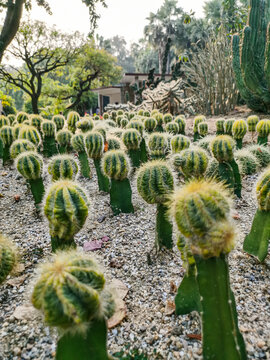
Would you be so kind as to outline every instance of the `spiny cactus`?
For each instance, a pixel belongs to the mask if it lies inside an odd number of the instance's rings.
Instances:
[[[155,118],[151,117],[148,117],[144,119],[144,125],[145,129],[148,133],[152,133],[155,129],[157,125],[157,122]]]
[[[234,139],[236,140],[237,148],[240,149],[242,148],[242,141],[247,131],[248,127],[246,121],[242,119],[238,119],[233,123],[232,130],[232,134]]]
[[[126,119],[128,124],[129,121],[126,117],[122,116],[117,116],[116,119],[116,123],[119,128],[121,125],[122,120],[125,119]]]
[[[4,115],[0,115],[0,128],[2,128],[4,126],[10,126],[11,124],[10,125],[10,120],[5,116]]]
[[[180,155],[181,157],[181,165],[180,167],[183,174],[186,180],[190,179],[191,178],[202,178],[207,168],[208,164],[208,158],[207,154],[203,149],[192,147],[193,148],[186,149],[182,151]]]
[[[87,154],[86,152],[84,140],[84,135],[82,134],[77,134],[73,135],[71,140],[71,144],[73,148],[78,154],[78,156],[80,164],[80,168],[82,176],[86,178],[91,178],[91,172]]]
[[[16,258],[17,258],[15,246],[7,238],[0,234],[0,284],[2,284],[13,269],[16,263]]]
[[[84,134],[85,133],[92,130],[94,127],[94,123],[92,119],[90,118],[84,118],[82,119],[76,123],[76,125],[77,129],[81,130]]]
[[[197,146],[205,150],[210,156],[211,154],[211,149],[210,147],[211,143],[216,136],[214,135],[208,135],[204,137],[199,140],[196,145]]]
[[[205,173],[205,177],[209,179],[215,179],[219,181],[222,181],[219,176],[219,163],[215,158],[211,158],[208,165],[207,169]]]
[[[105,124],[96,124],[94,130],[96,132],[100,133],[102,136],[104,140],[105,143],[107,139],[107,128],[103,125]]]
[[[270,238],[270,168],[268,167],[261,175],[257,182],[256,187],[256,193],[257,197],[258,207],[257,211],[254,217],[250,233],[245,237],[243,249],[248,253],[257,257],[260,262],[263,262],[266,257],[268,253],[269,242]]]
[[[41,125],[41,129],[43,136],[43,155],[46,157],[50,157],[58,153],[55,136],[56,136],[56,126],[54,122],[52,121],[47,120],[47,121],[44,120]]]
[[[25,120],[29,120],[29,117],[27,113],[20,111],[22,112],[18,112],[16,116],[16,122],[19,124],[23,123]]]
[[[235,121],[235,119],[227,119],[226,121],[225,119],[224,128],[224,132],[227,136],[228,135],[232,136],[232,128]]]
[[[33,126],[30,126],[18,125],[13,129],[15,138],[16,138],[16,131],[18,128],[18,139],[24,139],[28,140],[34,144],[37,148],[39,146],[41,142],[41,138],[39,133],[37,129]]]
[[[235,144],[234,140],[230,136],[226,135],[218,135],[211,143],[211,150],[213,155],[219,163],[219,175],[220,179],[226,183],[229,187],[233,189],[235,194],[239,197],[241,197],[241,192],[242,186],[241,181],[241,177],[238,166],[234,158]]]
[[[20,154],[26,151],[36,151],[36,149],[33,143],[25,139],[18,139],[20,140],[15,140],[10,147],[10,155],[12,159],[14,159]]]
[[[110,204],[114,215],[118,215],[120,213],[133,213],[134,209],[132,203],[132,192],[130,184],[128,177],[130,170],[130,165],[128,156],[124,152],[120,150],[111,150],[105,154],[102,160],[102,169],[104,173],[110,180]]]
[[[56,127],[56,131],[60,131],[64,127],[65,123],[65,117],[62,115],[54,115],[52,119],[52,120],[54,123]]]
[[[102,135],[98,132],[93,131],[91,132],[86,133],[84,141],[85,141],[85,145],[86,151],[89,157],[93,159],[95,167],[98,180],[99,191],[103,191],[109,193],[109,182],[108,178],[104,175],[101,169],[101,159],[103,155],[104,151],[104,139]]]
[[[186,125],[185,117],[184,115],[180,115],[175,118],[174,122],[178,124],[179,130],[179,134],[185,135],[185,131]]]
[[[69,130],[74,134],[76,130],[76,124],[80,119],[80,117],[78,113],[74,111],[72,111],[68,113],[67,120],[68,130]]]
[[[151,113],[150,112],[146,110],[146,111],[143,112],[143,116],[146,117],[150,117],[151,115]]]
[[[252,138],[256,130],[256,126],[260,119],[259,118],[257,115],[252,115],[247,118],[248,131],[251,132],[252,136]]]
[[[122,136],[122,140],[128,151],[128,153],[132,163],[132,166],[135,168],[140,166],[141,162],[140,146],[142,139],[142,138],[139,132],[135,129],[128,129],[123,132]]]
[[[13,131],[14,139],[18,139],[20,130],[21,130],[24,125],[22,124],[17,124],[13,123]]]
[[[120,127],[124,129],[125,128],[126,128],[129,122],[130,121],[126,118],[122,118],[120,122]]]
[[[110,117],[109,113],[105,112],[104,111],[103,116],[104,120],[106,120],[110,118]]]
[[[146,146],[145,141],[143,136],[144,130],[144,125],[142,121],[132,119],[126,127],[126,129],[135,129],[139,132],[141,136],[140,147],[140,163],[143,163],[147,161],[148,160]],[[133,163],[133,160],[132,161]]]
[[[158,249],[164,246],[165,247],[171,249],[173,245],[172,236],[172,224],[167,218],[167,211],[168,209],[166,204],[169,194],[174,190],[174,180],[172,172],[165,162],[161,160],[155,160],[145,164],[138,170],[137,181],[137,189],[142,198],[149,204],[157,204],[156,227],[156,246]]]
[[[224,128],[225,126],[225,119],[217,119],[216,122],[216,135],[223,135],[225,130]]]
[[[167,123],[165,128],[166,130],[166,132],[170,133],[175,135],[179,133],[179,127],[177,123],[173,121],[168,123]]]
[[[168,138],[166,134],[162,134],[158,132],[154,132],[156,133],[151,134],[148,139],[148,146],[150,153],[152,159],[160,159],[165,158],[168,151]]]
[[[173,117],[172,114],[168,113],[166,113],[165,115],[164,113],[163,120],[165,124],[166,124],[173,121]]]
[[[161,132],[165,131],[163,129],[163,114],[159,113],[157,113],[153,116],[157,122],[157,125],[155,131],[157,132]]]
[[[58,149],[60,154],[68,153],[70,149],[71,143],[72,134],[69,130],[63,129],[65,130],[61,130],[56,133],[56,140],[58,144]]]
[[[31,151],[26,151],[28,152],[24,152],[17,156],[16,161],[16,167],[19,173],[26,179],[30,186],[31,191],[34,198],[35,204],[38,207],[42,200],[44,192],[44,187],[42,178],[43,170],[43,162],[42,157],[35,152]]]
[[[78,359],[83,360],[97,359],[109,360],[110,358],[107,352],[107,330],[106,319],[112,316],[114,312],[115,306],[111,293],[105,288],[105,278],[96,263],[89,255],[73,251],[61,252],[54,256],[50,263],[42,264],[39,270],[39,277],[34,288],[32,295],[32,302],[35,308],[44,312],[45,322],[50,326],[55,326],[61,329],[61,336],[57,343],[56,358],[58,360]]]
[[[52,177],[52,181],[56,181],[61,179],[65,179],[74,180],[74,179],[78,172],[78,167],[77,163],[73,157],[69,155],[56,155],[50,159],[48,166],[48,172],[51,176]]]
[[[64,249],[76,246],[74,239],[75,234],[80,231],[84,224],[88,215],[88,200],[84,190],[76,183],[69,180],[60,180],[53,183],[49,188],[45,196],[44,207],[44,213],[48,220],[49,224],[51,239],[51,243],[53,252],[60,249]]]
[[[41,125],[43,121],[43,118],[41,116],[34,114],[30,116],[30,125],[36,127],[40,133],[41,130]],[[25,122],[24,123],[25,125]]]
[[[262,145],[267,144],[268,140],[268,137],[270,133],[270,122],[266,119],[267,120],[262,120],[258,122],[256,127],[256,131],[258,135],[257,143],[260,145]]]
[[[3,161],[3,165],[6,165],[10,160],[10,147],[12,143],[14,138],[13,135],[13,130],[11,126],[2,126],[4,127],[0,128],[0,137],[2,141],[3,151],[3,156],[2,154]]]
[[[198,132],[201,138],[206,136],[208,133],[208,126],[207,122],[202,122],[198,124]]]
[[[247,148],[256,158],[258,161],[260,166],[263,167],[270,165],[270,151],[267,147],[258,145],[252,145]]]
[[[196,142],[199,138],[200,137],[198,131],[198,127],[199,123],[204,122],[206,122],[206,117],[202,115],[199,115],[195,117],[194,120],[193,130],[194,134],[194,142]]]
[[[122,143],[120,139],[115,136],[111,135],[107,137],[108,151],[113,150],[120,150],[122,146]]]
[[[105,125],[107,125],[111,128],[115,128],[116,126],[115,122],[113,120],[109,119],[110,120],[106,120]]]
[[[16,116],[14,114],[10,114],[6,117],[9,119],[10,123],[10,125],[13,125],[14,121],[15,123]]]
[[[175,192],[172,197],[170,212],[176,222],[178,229],[186,239],[196,264],[196,271],[185,275],[185,283],[175,301],[180,301],[180,311],[181,309],[181,299],[189,299],[188,307],[182,309],[184,313],[196,310],[201,312],[203,341],[203,359],[221,359],[226,360],[237,359],[246,360],[245,344],[238,328],[235,302],[233,294],[230,288],[227,255],[232,249],[234,245],[235,231],[230,222],[230,205],[229,196],[222,184],[211,181],[202,181],[194,180]],[[216,319],[220,319],[217,323]]]
[[[241,149],[236,151],[234,155],[237,163],[239,164],[240,173],[244,175],[251,175],[256,173],[258,169],[259,165],[259,163],[255,156],[249,151],[246,149]]]
[[[189,148],[190,144],[191,143],[189,138],[183,135],[176,135],[172,137],[171,140],[170,139],[172,153],[178,153],[183,150]]]

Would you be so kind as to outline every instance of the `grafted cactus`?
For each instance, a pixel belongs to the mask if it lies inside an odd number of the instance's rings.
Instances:
[[[254,217],[250,233],[245,237],[243,249],[248,253],[257,257],[260,262],[263,262],[266,257],[268,253],[269,242],[270,236],[270,168],[267,168],[261,175],[256,185],[256,193],[257,197],[258,207],[257,211]]]
[[[158,132],[162,132],[164,131],[163,126],[163,122],[164,122],[163,118],[163,114],[159,113],[155,113],[157,114],[153,114],[155,115],[153,116],[157,122],[157,125],[155,131]]]
[[[165,124],[166,124],[173,121],[173,117],[172,114],[168,113],[166,113],[165,115],[164,113],[163,120]]]
[[[103,274],[93,259],[88,255],[74,251],[62,252],[54,256],[50,263],[43,264],[40,268],[39,277],[34,288],[32,295],[32,302],[35,307],[43,312],[46,324],[50,326],[55,326],[60,329],[60,338],[57,343],[56,360],[67,360],[71,359],[90,360],[96,359],[109,360],[110,358],[107,352],[107,330],[106,319],[112,316],[114,312],[115,306],[111,293],[105,287],[105,279]]]
[[[68,130],[69,130],[74,134],[76,130],[76,124],[80,119],[80,117],[78,113],[74,111],[72,111],[68,113],[67,120]]]
[[[177,123],[173,121],[168,123],[167,122],[165,129],[166,127],[166,132],[170,133],[175,135],[179,133],[179,127]]]
[[[150,204],[157,204],[156,227],[156,247],[159,249],[163,247],[170,249],[173,247],[172,232],[172,223],[168,220],[167,215],[168,208],[166,202],[168,201],[168,197],[174,188],[174,179],[171,171],[164,161],[160,160],[155,160],[145,164],[139,169],[137,177],[137,188],[139,193],[146,202]]]
[[[268,120],[266,119],[267,120],[262,120],[258,122],[256,127],[256,131],[258,135],[257,143],[260,145],[262,145],[267,144],[268,140],[268,137],[270,133],[270,124]]]
[[[198,130],[198,127],[199,123],[204,122],[206,122],[206,117],[202,115],[199,115],[195,117],[194,120],[193,130],[194,134],[194,142],[195,142],[200,138]]]
[[[269,165],[270,165],[270,150],[265,146],[255,145],[251,145],[253,146],[248,147],[248,150],[255,156],[259,163],[260,168],[261,167],[265,167]]]
[[[85,147],[84,140],[84,135],[82,134],[76,134],[74,135],[73,135],[71,140],[71,144],[73,148],[78,154],[78,156],[80,164],[81,175],[86,178],[91,178],[91,172],[89,163]]]
[[[19,124],[23,123],[24,121],[29,120],[29,117],[27,113],[20,111],[22,112],[18,112],[16,116],[16,122]]]
[[[1,115],[0,116],[0,128],[2,128],[4,126],[9,126],[11,125],[10,122],[9,118],[5,117],[7,116]]]
[[[12,242],[2,235],[0,233],[0,284],[2,284],[13,269],[16,263],[16,259],[17,257],[16,253],[16,249]]]
[[[190,148],[182,151],[180,155],[181,157],[181,171],[185,178],[185,180],[187,180],[191,178],[196,178],[198,179],[203,177],[207,168],[208,164],[208,156],[206,152],[202,149],[194,147]]]
[[[144,138],[144,125],[142,121],[133,119],[133,120],[130,121],[126,127],[126,129],[135,129],[139,132],[141,136],[140,149],[140,163],[143,163],[147,161],[148,159],[147,155],[146,144]]]
[[[86,151],[89,157],[93,159],[95,167],[98,180],[99,191],[103,191],[109,193],[109,182],[108,178],[104,175],[101,169],[101,159],[103,155],[104,151],[104,139],[102,135],[98,132],[92,131],[94,132],[89,132],[85,135],[85,139],[84,137]]]
[[[239,197],[241,197],[241,192],[242,186],[241,181],[241,177],[238,166],[234,158],[235,144],[234,140],[230,136],[226,135],[220,135],[213,139],[211,146],[211,150],[213,155],[219,163],[219,178],[226,183],[229,187],[233,189],[235,194]]]
[[[236,141],[237,148],[240,149],[242,148],[242,142],[244,137],[247,132],[248,128],[246,121],[242,119],[241,119],[234,121],[232,128],[232,133],[233,137]]]
[[[113,150],[120,150],[123,145],[120,139],[115,136],[111,135],[107,137],[108,151]]]
[[[0,137],[2,141],[3,147],[3,156],[2,154],[3,161],[3,165],[6,165],[10,160],[10,147],[12,143],[14,138],[13,135],[13,130],[11,126],[2,126],[4,127],[0,128]]]
[[[133,167],[136,168],[140,166],[141,162],[141,155],[140,146],[142,139],[142,138],[138,130],[134,129],[128,129],[123,132],[122,136],[122,140],[128,151],[128,154],[131,160],[132,164]]]
[[[85,133],[92,130],[94,127],[94,123],[92,119],[90,118],[84,118],[80,120],[76,123],[77,130],[78,128],[81,132]]]
[[[15,127],[14,128],[14,137],[20,139],[24,139],[28,140],[34,144],[37,148],[40,145],[41,141],[40,133],[38,131],[34,126],[30,126],[18,125]],[[18,132],[18,138],[16,135]]]
[[[41,125],[43,121],[43,118],[41,116],[34,114],[30,116],[30,125],[36,127],[40,133],[41,130]],[[25,122],[24,123],[25,125]]]
[[[56,115],[54,116],[53,116],[52,120],[54,123],[56,127],[56,131],[60,131],[64,127],[65,123],[65,117],[62,115]]]
[[[132,192],[130,184],[128,177],[130,172],[130,165],[128,156],[124,152],[120,150],[112,150],[107,152],[104,156],[102,160],[102,169],[104,173],[110,180],[110,204],[114,215],[118,215],[120,213],[133,213],[134,209],[132,203]]]
[[[183,135],[176,135],[172,137],[171,140],[170,139],[172,153],[178,153],[183,150],[189,148],[190,144],[191,143],[189,138]]]
[[[42,201],[44,193],[44,187],[42,178],[43,170],[43,162],[42,157],[35,152],[28,151],[24,152],[17,156],[16,161],[16,167],[19,173],[26,179],[30,186],[31,191],[35,201],[35,205],[39,208],[39,205]]]
[[[217,119],[216,122],[216,135],[223,135],[225,130],[224,127],[225,123],[225,119]]]
[[[13,131],[14,139],[18,139],[19,138],[19,134],[20,130],[24,127],[23,124],[17,124],[13,123]]]
[[[185,131],[186,125],[185,117],[184,115],[180,115],[178,116],[173,120],[178,124],[179,130],[179,134],[185,135]]]
[[[144,125],[145,129],[148,133],[152,133],[155,129],[157,125],[157,122],[155,118],[151,117],[148,117],[144,119]]]
[[[168,151],[168,138],[167,134],[162,134],[158,132],[154,132],[156,133],[151,134],[148,139],[148,146],[150,153],[152,159],[161,159],[165,158]]]
[[[254,134],[256,130],[256,126],[260,119],[259,118],[257,115],[252,115],[247,118],[248,131],[251,132],[252,138],[252,139],[254,138]]]
[[[16,117],[14,114],[10,114],[6,117],[9,119],[10,123],[10,125],[13,125],[14,121],[15,123]]]
[[[120,122],[120,127],[124,129],[125,128],[126,128],[129,122],[130,121],[126,118],[122,118]]]
[[[171,213],[174,218],[178,228],[187,243],[196,263],[196,269],[191,272],[187,272],[184,279],[179,288],[176,307],[182,314],[195,310],[201,312],[203,341],[203,358],[228,360],[235,359],[247,360],[244,341],[238,328],[236,307],[233,293],[230,288],[227,254],[231,251],[234,245],[235,231],[230,222],[230,206],[229,197],[223,185],[210,181],[202,181],[194,180],[175,192],[172,197]],[[188,304],[183,303],[184,299],[188,300]]]
[[[241,174],[246,175],[251,175],[256,173],[258,169],[259,165],[259,163],[257,159],[249,150],[245,149],[240,149],[235,152],[234,156],[239,166],[240,172]]]
[[[77,184],[69,180],[59,180],[51,185],[46,194],[44,204],[44,213],[49,222],[50,233],[51,237],[51,244],[53,252],[60,249],[65,249],[76,246],[74,239],[75,234],[82,228],[88,215],[88,200],[84,190]]]
[[[206,136],[207,136],[208,132],[208,126],[207,122],[202,122],[198,124],[198,131],[200,138],[202,138]]]
[[[36,149],[33,143],[25,139],[18,139],[20,140],[15,140],[10,147],[10,155],[12,159],[14,159],[20,154],[27,151],[36,151]]]
[[[232,128],[235,121],[235,119],[227,119],[229,120],[225,120],[224,127],[224,132],[227,136],[228,135],[232,136]]]
[[[68,153],[70,150],[72,134],[69,130],[67,130],[64,129],[59,131],[56,134],[56,140],[58,144],[58,149],[60,154]]]
[[[73,157],[69,155],[56,155],[50,159],[48,166],[48,172],[51,176],[52,177],[52,181],[56,181],[61,179],[65,179],[74,180],[78,172],[78,167],[77,163]]]
[[[46,157],[50,157],[58,153],[57,147],[56,144],[56,138],[55,140],[56,134],[56,126],[54,122],[49,120],[44,120],[41,125],[41,129],[43,136],[43,155]]]

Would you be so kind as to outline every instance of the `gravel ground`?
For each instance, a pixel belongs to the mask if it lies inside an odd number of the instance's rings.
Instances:
[[[132,183],[135,214],[121,215],[113,217],[109,205],[109,197],[97,192],[96,176],[90,181],[79,178],[79,182],[86,190],[90,198],[91,206],[86,226],[76,236],[76,242],[82,248],[85,242],[95,239],[99,240],[106,235],[110,240],[103,244],[102,250],[95,251],[95,255],[102,266],[109,282],[113,278],[119,279],[128,287],[129,291],[125,299],[128,314],[121,324],[109,331],[108,348],[111,353],[118,351],[128,344],[145,352],[149,359],[202,359],[201,340],[191,339],[190,335],[201,334],[199,316],[195,313],[185,316],[166,315],[165,305],[174,299],[174,283],[178,286],[184,274],[181,264],[180,254],[176,247],[170,252],[161,252],[157,258],[152,251],[154,243],[155,207],[147,204],[138,196],[134,178]],[[22,316],[20,305],[28,306],[36,266],[50,255],[50,240],[48,226],[45,220],[37,216],[31,195],[24,180],[13,167],[7,168],[0,165],[0,231],[10,237],[19,247],[21,256],[19,269],[0,288],[0,360],[53,359],[56,346],[56,331],[45,327],[39,314],[29,308]],[[270,265],[269,256],[264,264],[260,264],[241,250],[244,237],[249,231],[256,208],[256,203],[253,198],[252,188],[256,180],[257,176],[251,176],[243,180],[243,198],[235,201],[235,210],[240,217],[236,222],[240,235],[235,249],[230,255],[230,265],[231,283],[236,299],[240,327],[246,342],[249,359],[270,359],[270,296],[269,283]],[[147,262],[147,255],[151,252],[152,265]],[[20,195],[20,201],[15,202],[14,195]],[[45,183],[49,184],[49,178],[45,176]]]

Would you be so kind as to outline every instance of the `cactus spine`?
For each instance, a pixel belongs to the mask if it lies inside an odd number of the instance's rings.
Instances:
[[[150,153],[152,159],[161,159],[165,158],[168,151],[168,139],[167,134],[162,134],[158,132],[155,132],[149,136],[148,142],[148,146]]]
[[[25,139],[30,141],[37,147],[39,146],[41,142],[41,138],[39,133],[37,129],[33,126],[31,126],[17,125],[17,126],[13,128],[14,133],[14,137],[16,137],[17,138],[16,134],[18,134],[18,140],[19,139]]]
[[[254,217],[250,233],[245,237],[243,249],[248,253],[257,257],[260,262],[263,262],[266,257],[268,253],[268,249],[270,236],[270,168],[268,167],[262,174],[259,179],[256,186],[256,193],[257,197],[258,207],[257,211]]]
[[[109,184],[109,179],[105,176],[104,175],[101,169],[101,159],[103,155],[104,151],[104,139],[102,135],[98,132],[92,131],[94,132],[88,132],[85,136],[85,145],[86,151],[89,157],[93,159],[95,167],[98,180],[99,191],[103,191],[109,193],[110,189]]]
[[[148,159],[146,145],[145,140],[143,136],[144,130],[144,125],[141,121],[137,120],[133,120],[131,121],[130,121],[126,128],[129,129],[135,129],[139,132],[141,136],[140,149],[140,163],[144,163],[147,162]]]
[[[36,149],[33,143],[27,140],[23,139],[18,139],[20,140],[15,140],[12,144],[10,148],[10,155],[12,159],[14,159],[20,154],[27,151],[35,151]]]
[[[232,128],[235,121],[235,119],[227,119],[229,120],[225,120],[224,127],[224,132],[227,136],[228,135],[232,136]]]
[[[56,131],[58,131],[62,130],[65,124],[65,117],[62,115],[56,115],[54,116],[53,116],[52,120],[54,123],[56,127]]]
[[[172,224],[167,217],[167,202],[169,194],[174,190],[174,181],[172,172],[163,160],[155,160],[145,164],[138,170],[137,185],[138,192],[145,201],[150,204],[157,204],[156,227],[156,247],[159,249],[163,247],[170,249],[173,247],[172,234]]]
[[[66,155],[56,155],[50,159],[48,166],[48,172],[51,176],[52,177],[52,181],[56,181],[62,179],[67,179],[72,180],[74,179],[78,172],[78,167],[77,163],[72,156]]]
[[[49,120],[47,121],[43,121],[41,125],[41,128],[43,136],[43,155],[46,157],[50,157],[58,153],[55,136],[56,136],[56,126],[54,122]]]
[[[42,157],[35,152],[28,151],[24,152],[17,156],[16,161],[16,167],[19,173],[28,181],[33,196],[34,198],[35,204],[39,209],[39,205],[42,201],[44,193],[44,187],[42,178],[43,168],[43,162]]]
[[[44,208],[44,213],[48,220],[49,224],[51,239],[52,251],[61,250],[76,246],[74,239],[75,234],[82,228],[88,215],[88,199],[83,189],[75,183],[69,180],[59,180],[50,186],[45,197]]]
[[[256,126],[259,121],[259,117],[255,115],[252,115],[247,118],[248,131],[251,132],[252,138],[253,141],[255,130],[256,132]]]
[[[92,119],[90,118],[84,118],[82,119],[76,123],[76,125],[77,129],[81,130],[81,132],[85,133],[92,130],[94,127],[94,123]]]
[[[41,116],[37,115],[31,115],[30,118],[30,125],[36,127],[40,133],[41,130],[41,125],[43,121],[43,118]]]
[[[203,149],[197,148],[193,147],[195,148],[191,148],[183,150],[180,155],[181,161],[180,159],[181,164],[180,168],[186,180],[187,180],[193,177],[196,178],[202,178],[207,168],[208,164],[208,158],[207,154]]]
[[[56,140],[58,144],[58,149],[60,154],[63,154],[69,152],[71,143],[72,133],[68,130],[61,130],[57,132],[56,136]]]
[[[228,195],[222,185],[212,182],[194,180],[175,192],[172,197],[171,213],[175,220],[179,230],[188,243],[196,264],[196,274],[193,278],[186,274],[185,283],[182,289],[182,298],[187,297],[188,294],[193,294],[193,302],[191,297],[188,309],[180,308],[185,313],[191,310],[197,310],[201,307],[203,342],[203,359],[234,360],[247,360],[244,342],[237,323],[237,316],[234,296],[230,288],[227,254],[233,249],[235,233],[230,223],[230,204],[228,200]],[[196,303],[200,299],[201,304]],[[178,302],[180,294],[178,292]]]
[[[109,356],[107,352],[107,333],[106,318],[113,315],[115,307],[112,295],[106,290],[104,276],[92,258],[85,254],[79,253],[75,251],[63,252],[56,254],[50,263],[43,264],[40,268],[40,275],[34,288],[32,295],[32,304],[38,309],[43,311],[45,316],[45,321],[48,325],[57,327],[62,330],[57,345],[56,356],[56,360],[67,360],[71,359],[90,360],[109,360]]]
[[[111,150],[105,154],[102,160],[102,169],[105,175],[110,178],[110,204],[114,215],[118,215],[120,213],[133,213],[134,209],[132,203],[132,192],[130,184],[128,177],[130,170],[129,158],[123,151],[119,150]]]
[[[76,130],[76,124],[80,119],[80,117],[78,113],[74,111],[72,111],[68,113],[67,120],[68,130],[70,131],[74,134]]]
[[[152,133],[155,129],[157,125],[157,122],[155,118],[151,117],[147,117],[146,119],[145,117],[144,124],[145,129],[148,133]]]
[[[225,120],[223,119],[217,119],[216,124],[216,135],[222,135],[224,134],[224,130]]]
[[[178,153],[183,150],[189,148],[190,144],[190,142],[189,138],[183,135],[176,135],[172,137],[170,143],[171,143],[171,147],[172,153]]]
[[[268,137],[270,133],[270,124],[268,120],[262,120],[258,122],[256,127],[256,131],[258,135],[257,143],[260,145],[264,145],[267,144],[268,140]]]
[[[180,115],[176,117],[174,121],[178,124],[179,130],[179,134],[185,135],[185,130],[186,124],[185,117],[184,115]]]
[[[201,115],[199,115],[194,118],[193,132],[194,130],[194,137],[193,139],[195,143],[200,137],[198,130],[198,127],[199,123],[204,122],[206,122],[206,120],[205,116]]]
[[[80,134],[76,134],[74,135],[73,135],[71,140],[71,144],[73,148],[78,154],[78,156],[80,164],[80,168],[82,176],[86,178],[91,178],[91,172],[89,163],[87,155],[85,148],[84,139],[84,135]]]

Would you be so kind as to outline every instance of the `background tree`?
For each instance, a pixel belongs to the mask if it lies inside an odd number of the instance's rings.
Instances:
[[[54,28],[47,28],[45,24],[41,22],[36,21],[23,23],[16,35],[13,42],[7,51],[15,59],[23,62],[23,66],[19,67],[12,65],[4,65],[0,66],[0,79],[4,82],[15,86],[19,88],[31,97],[32,110],[35,113],[39,113],[38,102],[42,92],[43,78],[46,74],[68,64],[78,52],[82,41],[81,36],[77,33],[70,35],[64,34],[58,31]]]
[[[0,12],[5,12],[4,18],[4,22],[1,30],[0,37],[0,63],[3,57],[4,52],[8,46],[14,38],[19,28],[24,8],[29,11],[31,9],[33,0],[0,0]],[[104,6],[106,6],[105,0],[80,0],[89,8],[90,20],[92,29],[96,28],[97,20],[99,16],[96,11],[96,4],[100,3]],[[48,13],[51,13],[49,2],[45,0],[34,0],[38,5],[46,9]]]

